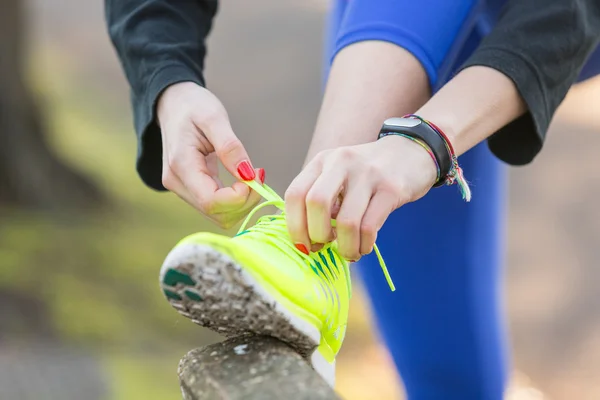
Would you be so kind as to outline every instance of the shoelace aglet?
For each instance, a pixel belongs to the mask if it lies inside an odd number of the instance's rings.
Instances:
[[[374,245],[374,249],[377,257],[380,263],[380,265],[391,291],[394,292],[396,289],[394,284],[390,276],[386,265],[377,246],[378,245]]]

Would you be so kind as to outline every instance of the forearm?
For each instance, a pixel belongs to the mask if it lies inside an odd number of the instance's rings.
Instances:
[[[314,139],[308,156],[308,160],[321,150],[347,145],[369,142],[375,139],[384,119],[413,112],[430,97],[430,87],[437,87],[440,76],[452,65],[452,45],[469,30],[470,17],[476,10],[477,1],[443,2],[436,0],[425,0],[411,3],[388,0],[352,0],[346,7],[343,19],[332,44],[334,59]],[[436,10],[427,16],[426,22],[416,17],[407,19],[406,15],[417,15],[424,9]]]
[[[496,69],[511,79],[527,106],[527,113],[499,129],[490,139],[489,146],[493,153],[507,163],[518,165],[529,163],[540,150],[552,117],[571,86],[576,80],[589,55],[597,46],[600,40],[600,3],[596,0],[509,0],[496,26],[462,67],[483,66]],[[478,80],[487,89],[488,81]],[[464,101],[463,96],[458,96],[454,101]],[[502,117],[490,115],[491,119]],[[455,90],[456,95],[463,92]]]
[[[205,40],[210,30],[212,20],[217,8],[217,0],[173,1],[166,0],[105,0],[105,9],[109,35],[116,50],[134,95],[144,98],[152,88],[153,81],[168,81],[179,76],[184,76],[189,79],[203,82],[202,72],[205,53]]]
[[[424,118],[432,121],[447,133],[458,154],[462,154],[494,133],[511,121],[526,112],[527,108],[514,83],[502,73],[492,68],[477,66],[466,68],[450,81],[428,101],[429,87],[425,72],[416,59],[403,49],[387,43],[374,41],[359,43],[345,48],[338,54],[332,67],[311,147],[306,162],[323,150],[375,141],[383,120],[415,112]]]
[[[387,118],[412,112],[421,106],[429,98],[430,92],[428,78],[420,63],[407,51],[390,43],[375,41],[366,41],[343,48],[337,55],[331,69],[313,139],[307,158],[307,162],[322,150],[371,142],[375,140],[383,121]]]
[[[504,126],[526,112],[527,108],[514,83],[508,77],[494,69],[480,66],[474,66],[463,70],[451,80],[424,105],[418,110],[416,114],[434,123],[447,134],[457,154],[462,154],[487,138]]]
[[[160,129],[156,120],[156,105],[159,95],[168,87],[179,82],[193,82],[204,87],[203,66],[205,52],[205,40],[211,28],[211,21],[217,10],[217,0],[105,0],[106,18],[110,36],[118,55],[131,88],[135,128],[138,138],[138,155],[137,170],[146,184],[158,190],[164,190],[160,178],[162,171],[162,149]]]

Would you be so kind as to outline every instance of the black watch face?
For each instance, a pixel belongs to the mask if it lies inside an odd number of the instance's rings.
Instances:
[[[407,128],[412,127],[414,127],[422,123],[422,121],[418,119],[414,118],[390,118],[384,121],[384,126],[403,127]]]

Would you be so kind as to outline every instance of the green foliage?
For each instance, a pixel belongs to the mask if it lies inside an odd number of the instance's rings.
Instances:
[[[112,386],[111,400],[130,400],[134,399],[155,400],[181,400],[181,394],[176,373],[175,373],[179,360],[183,353],[173,353],[165,357],[147,357],[141,356],[135,357],[116,353],[105,356],[105,364]]]
[[[51,216],[4,209],[0,211],[0,291],[18,293],[33,299],[43,306],[59,339],[67,343],[83,346],[101,354],[110,376],[115,399],[180,399],[176,372],[177,362],[185,351],[214,341],[217,337],[180,316],[165,301],[158,285],[158,272],[166,254],[182,237],[196,231],[214,229],[202,216],[171,194],[154,192],[143,185],[135,173],[135,137],[124,107],[110,107],[110,100],[94,92],[94,88],[63,81],[69,74],[46,70],[44,76],[53,78],[52,82],[37,80],[48,105],[46,112],[51,133],[50,142],[64,161],[90,175],[111,199],[110,209],[82,215],[67,214]],[[15,319],[13,331],[20,336],[7,339],[22,340],[37,333],[23,331],[22,322]],[[99,119],[98,104],[103,104],[103,113]]]

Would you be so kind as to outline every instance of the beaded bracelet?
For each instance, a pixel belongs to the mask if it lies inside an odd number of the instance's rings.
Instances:
[[[398,119],[391,119],[386,121],[379,135],[378,139],[390,135],[394,135],[404,137],[414,141],[423,147],[430,155],[434,161],[437,171],[437,177],[435,186],[451,185],[458,184],[463,198],[468,203],[471,199],[471,192],[469,185],[464,176],[463,170],[458,163],[458,158],[450,141],[446,134],[434,124],[417,115],[411,114],[403,116],[403,119],[414,119],[418,120],[429,127],[442,140],[443,146],[433,134],[422,131],[420,135],[417,130],[410,126],[399,126],[398,128],[390,129],[392,121],[398,121]],[[437,151],[433,150],[434,143],[429,143],[426,137],[430,140],[435,143]],[[447,156],[443,150],[440,150],[446,148]],[[443,169],[441,164],[445,164]],[[427,135],[422,134],[427,133]]]

